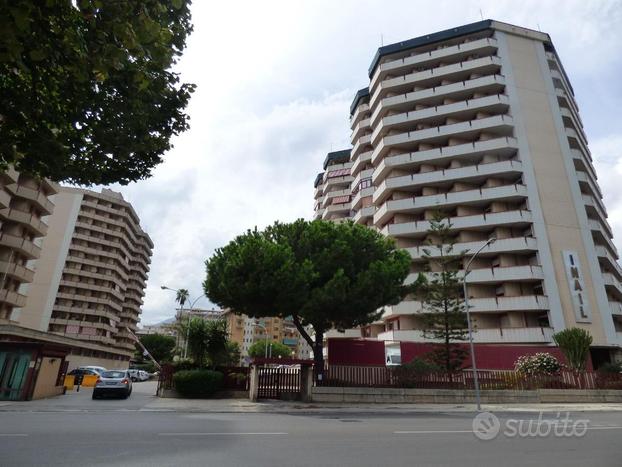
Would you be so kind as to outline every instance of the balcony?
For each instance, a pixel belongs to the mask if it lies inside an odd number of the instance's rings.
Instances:
[[[353,222],[360,224],[366,224],[368,220],[372,218],[375,211],[375,206],[367,206],[369,207],[364,207],[357,210],[353,217]]]
[[[509,252],[516,253],[536,252],[538,248],[536,239],[532,237],[518,237],[514,238],[499,239],[482,250],[480,254],[482,256]],[[440,251],[437,247],[428,245],[415,247],[405,249],[411,256],[415,260],[420,260],[426,258],[426,252],[432,257],[436,257],[440,256]],[[473,252],[477,251],[486,243],[486,239],[481,241],[455,243],[453,247],[453,252],[460,252],[462,251]],[[444,245],[445,252],[447,245]]]
[[[2,246],[16,250],[19,253],[29,259],[34,259],[39,258],[41,249],[29,240],[24,238],[12,235],[5,233],[0,233],[0,246]]]
[[[328,206],[324,211],[322,215],[322,219],[327,220],[333,220],[336,218],[340,218],[345,216],[349,218],[350,206],[351,206],[350,202],[346,202],[348,203],[335,204]]]
[[[477,329],[473,334],[473,339],[475,343],[549,343],[553,342],[552,336],[554,332],[552,328],[546,327],[535,327],[531,328],[509,328]],[[425,338],[422,330],[394,330],[392,331],[386,331],[378,334],[377,339],[383,341],[402,341],[425,342],[438,342],[435,340]]]
[[[14,278],[20,282],[25,283],[32,283],[34,276],[34,271],[23,266],[13,262],[9,263],[5,261],[0,261],[0,274],[9,276]]]
[[[372,109],[376,106],[377,102],[390,92],[398,93],[402,93],[416,85],[427,87],[433,87],[433,84],[444,78],[460,81],[467,79],[472,73],[491,74],[499,71],[501,67],[501,62],[500,57],[490,56],[480,58],[456,63],[418,72],[411,73],[385,80],[379,83],[371,95],[369,104]]]
[[[596,220],[588,218],[588,225],[591,231],[595,238],[606,244],[610,251],[613,252],[614,256],[618,257],[617,250],[611,239],[613,237],[610,226],[604,219]]]
[[[609,303],[611,311],[611,313],[618,316],[622,316],[622,302],[616,301],[610,301]]]
[[[10,204],[11,198],[11,196],[4,188],[0,187],[0,209],[8,208]]]
[[[501,212],[455,217],[450,217],[451,229],[453,231],[471,228],[483,227],[487,229],[499,226],[525,226],[532,223],[532,215],[530,211],[524,210],[514,210]],[[430,222],[425,220],[395,224],[387,224],[381,231],[385,236],[398,237],[412,237],[416,238],[425,236],[430,228]]]
[[[382,138],[374,149],[372,155],[372,163],[376,164],[392,149],[399,149],[414,145],[418,143],[447,144],[447,140],[451,137],[471,139],[474,144],[482,131],[497,135],[497,137],[510,136],[513,126],[513,118],[507,115],[498,115],[489,117],[478,119],[407,132]]]
[[[361,136],[356,142],[353,146],[351,153],[351,160],[354,160],[359,157],[362,152],[364,148],[371,144],[371,133]]]
[[[493,162],[427,172],[395,177],[387,178],[380,183],[374,194],[373,203],[378,204],[383,203],[395,191],[412,191],[420,188],[424,186],[431,186],[441,183],[446,185],[451,182],[460,181],[467,183],[483,184],[490,176],[499,176],[514,181],[522,172],[522,162],[515,160],[507,160],[505,161]]]
[[[353,192],[357,188],[361,181],[362,180],[367,179],[371,179],[372,173],[373,173],[373,169],[369,169],[363,170],[359,172],[359,173],[355,175],[351,186]]]
[[[379,65],[376,70],[370,81],[370,91],[374,90],[378,83],[382,81],[390,73],[394,73],[402,68],[432,64],[446,58],[451,57],[454,59],[464,58],[468,55],[477,52],[484,54],[491,54],[497,49],[497,43],[496,39],[490,38],[484,38],[474,41],[455,45],[436,50],[420,53],[399,59],[386,62]]]
[[[364,133],[366,131],[370,129],[370,119],[369,117],[359,121],[352,131],[351,138],[351,144],[354,144]]]
[[[371,163],[371,159],[372,151],[367,151],[362,153],[361,153],[355,158],[353,158],[353,164],[351,170],[352,176],[356,176],[362,169],[366,163]]]
[[[334,338],[361,338],[361,329],[347,329],[342,332],[332,329],[323,334],[325,339]]]
[[[506,113],[509,106],[509,98],[501,93],[497,95],[488,96],[442,105],[438,105],[419,110],[410,111],[382,118],[379,123],[374,129],[371,140],[372,145],[378,144],[378,139],[391,129],[398,129],[403,130],[413,126],[419,122],[424,122],[433,119],[437,121],[441,118],[454,117],[459,117],[467,113],[471,114],[478,111],[500,114]]]
[[[518,148],[518,143],[516,139],[511,137],[502,137],[484,141],[473,142],[451,146],[446,146],[429,150],[418,151],[397,155],[385,157],[375,169],[372,178],[374,184],[378,185],[387,177],[392,169],[397,168],[405,170],[410,169],[415,169],[420,165],[426,163],[432,163],[443,164],[455,159],[467,162],[475,161],[479,161],[484,154],[497,154],[504,157],[512,157],[516,152]]]
[[[360,120],[360,119],[364,118],[364,115],[369,112],[370,108],[368,104],[367,103],[363,103],[358,105],[354,113],[351,117],[351,122],[350,120],[351,128],[353,127],[351,126],[356,126]]]
[[[598,199],[591,195],[586,194],[582,194],[582,200],[585,205],[588,212],[591,210],[599,215],[603,219],[607,219],[607,214],[602,200]]]
[[[591,194],[601,200],[603,196],[601,191],[595,180],[591,176],[588,172],[577,170],[576,173],[580,186],[585,187],[591,191]]]
[[[527,196],[527,190],[525,185],[520,185],[516,184],[487,188],[483,188],[424,196],[418,196],[395,200],[388,201],[381,206],[374,216],[374,224],[385,224],[395,213],[414,213],[421,212],[427,209],[433,209],[446,208],[469,204],[485,204],[492,201],[523,201]]]
[[[325,208],[331,204],[334,198],[342,197],[347,196],[349,197],[351,193],[350,187],[348,187],[343,189],[331,191],[326,193],[322,202],[321,207]]]
[[[601,245],[597,245],[595,246],[597,257],[604,260],[608,263],[610,268],[614,270],[618,278],[622,280],[622,269],[618,263],[617,259],[610,253],[608,249]]]
[[[373,111],[371,117],[371,126],[376,127],[378,120],[390,111],[406,111],[414,108],[417,103],[422,103],[441,102],[445,98],[449,98],[460,100],[468,98],[475,91],[480,91],[488,93],[499,93],[503,91],[505,87],[505,79],[503,75],[497,74],[490,74],[490,75],[472,79],[468,79],[458,82],[415,91],[410,91],[394,96],[384,98],[378,106]]]
[[[48,225],[45,223],[38,217],[30,213],[15,209],[8,208],[0,210],[0,218],[4,218],[8,221],[23,225],[37,236],[42,237],[46,235],[48,230]]]
[[[506,282],[527,282],[540,281],[544,279],[544,275],[541,266],[531,265],[523,266],[491,267],[479,269],[473,269],[468,276],[468,284],[494,284]],[[412,273],[407,276],[405,283],[410,284],[414,283],[418,276],[418,273]],[[424,273],[424,276],[431,277],[433,273]],[[460,271],[461,276],[464,271]]]
[[[36,190],[17,184],[9,184],[4,188],[15,196],[29,201],[37,206],[43,213],[43,215],[48,215],[52,214],[55,205],[49,200],[46,194],[41,191]]]
[[[590,159],[586,156],[582,150],[575,148],[571,148],[571,154],[576,171],[581,171],[585,172],[589,174],[593,181],[597,180],[597,176],[594,168],[592,164]]]
[[[352,200],[352,209],[357,211],[360,207],[362,203],[363,198],[367,198],[367,197],[371,198],[374,192],[374,188],[375,187],[372,186],[365,188],[358,191]]]
[[[6,289],[0,289],[0,303],[6,303],[13,307],[20,308],[24,307],[26,304],[27,297],[14,291],[10,291]]]
[[[609,288],[615,294],[618,299],[622,299],[622,284],[614,275],[610,273],[604,272],[602,275],[604,282],[605,286]]]

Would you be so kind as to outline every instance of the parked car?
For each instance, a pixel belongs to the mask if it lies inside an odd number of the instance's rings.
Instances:
[[[127,370],[109,370],[103,372],[98,379],[93,390],[92,398],[95,399],[107,394],[114,394],[126,398],[130,397],[132,390],[132,380]]]
[[[106,368],[99,366],[81,366],[80,369],[86,369],[93,370],[97,373],[100,374],[105,371],[107,371]]]
[[[146,381],[150,379],[150,375],[146,371],[137,369],[129,369],[128,372],[133,382],[141,381],[140,382]]]

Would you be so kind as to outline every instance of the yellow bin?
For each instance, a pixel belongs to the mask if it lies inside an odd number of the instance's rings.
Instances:
[[[72,375],[66,375],[64,381],[64,385],[67,391],[68,390],[73,390],[74,388],[74,383],[75,377]]]
[[[94,387],[99,376],[95,375],[84,375],[82,381],[82,386],[87,387]]]

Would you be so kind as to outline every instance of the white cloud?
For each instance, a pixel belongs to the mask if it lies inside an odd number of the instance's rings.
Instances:
[[[189,288],[193,297],[201,295],[205,260],[217,248],[245,229],[312,215],[313,180],[327,152],[349,146],[348,111],[355,90],[368,84],[367,69],[382,37],[384,44],[480,20],[480,7],[484,16],[550,32],[571,79],[596,159],[598,172],[614,228],[622,234],[622,196],[616,180],[622,168],[611,156],[620,154],[619,110],[622,106],[622,92],[618,78],[622,69],[622,58],[617,51],[622,40],[622,9],[619,1],[589,2],[574,0],[559,2],[536,0],[516,1],[438,1],[434,3],[417,1],[285,1],[253,2],[193,2],[194,31],[179,69],[184,80],[199,85],[190,105],[191,130],[176,139],[175,146],[151,179],[119,189],[134,205],[155,245],[142,322],[153,323],[173,315],[174,294],[159,289],[160,285]]]

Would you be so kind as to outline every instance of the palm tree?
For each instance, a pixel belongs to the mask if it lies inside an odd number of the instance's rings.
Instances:
[[[187,289],[180,289],[176,291],[176,301],[180,306],[183,310],[183,306],[189,298],[189,293]]]
[[[188,323],[183,323],[183,308],[184,304],[188,301],[189,297],[189,291],[186,289],[181,288],[181,289],[176,290],[176,297],[175,301],[179,304],[179,313],[177,321],[177,350],[181,355],[180,346],[180,336],[186,334],[188,329]]]

